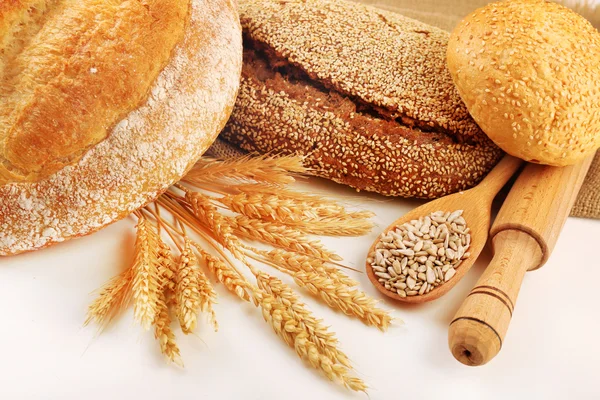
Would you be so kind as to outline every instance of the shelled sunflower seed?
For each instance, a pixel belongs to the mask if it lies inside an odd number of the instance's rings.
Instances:
[[[374,251],[369,254],[367,261],[381,285],[402,297],[421,295],[428,293],[436,287],[452,279],[463,260],[470,256],[469,250],[471,242],[471,236],[465,220],[462,216],[463,210],[458,210],[453,212],[438,211],[424,217],[406,223],[387,233],[382,233]]]

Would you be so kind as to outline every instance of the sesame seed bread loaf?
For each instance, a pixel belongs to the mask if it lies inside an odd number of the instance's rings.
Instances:
[[[563,6],[542,0],[514,0],[506,2],[493,3],[474,12],[465,18],[452,33],[448,49],[448,62],[450,71],[461,95],[474,118],[490,138],[505,151],[527,161],[558,166],[570,165],[592,154],[600,145],[600,33],[583,17]]]
[[[295,1],[245,0],[239,4],[245,43],[244,60],[240,90],[232,116],[222,136],[248,151],[304,155],[307,165],[316,174],[364,190],[405,197],[434,198],[474,186],[495,164],[503,154],[483,133],[470,116],[453,84],[445,63],[448,33],[409,18],[346,1],[318,0]]]
[[[151,201],[185,174],[209,146],[223,127],[232,109],[239,84],[242,58],[242,40],[236,5],[232,0],[135,0],[111,1],[89,0],[15,0],[0,3],[0,256],[36,249],[93,232],[110,223],[122,218]]]

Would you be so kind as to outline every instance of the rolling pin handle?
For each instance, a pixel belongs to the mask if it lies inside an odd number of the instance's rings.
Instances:
[[[498,354],[501,348],[509,325],[522,281],[526,272],[533,266],[539,265],[543,258],[543,250],[538,241],[526,232],[519,230],[509,229],[497,233],[493,239],[495,254],[491,262],[458,311],[449,328],[449,345],[452,353],[457,360],[466,365],[475,366],[485,364]]]

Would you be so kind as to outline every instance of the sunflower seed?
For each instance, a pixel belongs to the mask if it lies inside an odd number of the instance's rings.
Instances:
[[[421,240],[419,240],[412,249],[416,252],[420,252],[423,248],[424,242]]]
[[[458,210],[453,212],[448,216],[447,221],[447,222],[451,223],[456,219],[462,215],[463,211],[464,210]]]
[[[454,268],[450,268],[445,274],[444,277],[444,281],[446,282],[452,278],[455,275],[456,271]]]
[[[429,284],[435,283],[434,282],[436,277],[434,272],[432,268],[431,267],[427,267],[426,274],[426,279]]]

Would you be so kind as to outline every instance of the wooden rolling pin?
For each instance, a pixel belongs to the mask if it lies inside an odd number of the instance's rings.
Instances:
[[[491,262],[456,314],[449,327],[449,346],[455,358],[463,364],[474,366],[485,364],[493,358],[500,350],[507,331],[525,272],[539,268],[547,261],[573,205],[591,163],[593,157],[589,157],[581,163],[567,167],[553,167],[534,164],[528,164],[516,181],[505,201],[492,227],[490,234],[493,246],[494,256]]]

